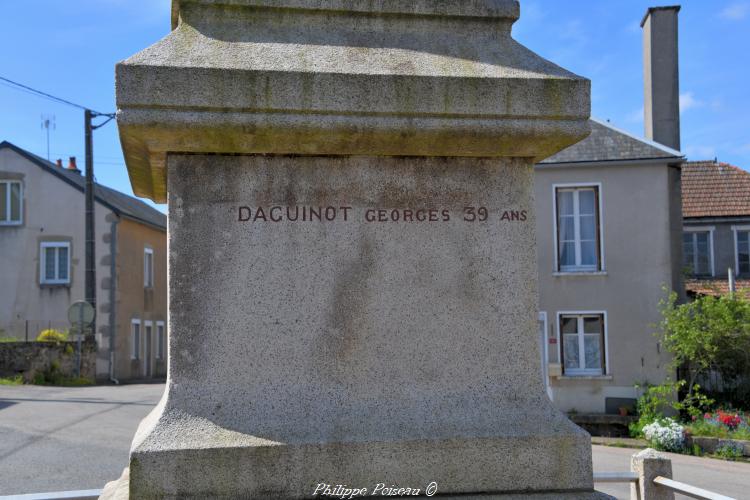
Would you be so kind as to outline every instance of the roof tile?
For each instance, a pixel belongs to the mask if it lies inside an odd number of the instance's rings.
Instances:
[[[750,173],[732,165],[710,161],[683,162],[681,183],[682,189],[682,205],[683,217],[711,217],[734,216],[750,216]]]
[[[689,279],[685,281],[686,292],[696,295],[709,295],[714,296],[727,295],[729,292],[728,280],[724,279],[719,280],[715,279]],[[750,300],[750,279],[739,279],[735,281],[735,288],[739,294]]]

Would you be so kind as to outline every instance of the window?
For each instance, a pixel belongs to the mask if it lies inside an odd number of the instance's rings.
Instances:
[[[157,330],[157,334],[156,357],[158,359],[163,359],[164,357],[165,335],[164,337],[165,329],[165,323],[161,321],[157,321],[156,326]]]
[[[0,225],[20,225],[22,222],[22,200],[23,198],[22,185],[20,181],[0,181]]]
[[[144,248],[144,288],[153,288],[153,271],[154,273],[153,264],[153,249],[149,248]]]
[[[746,276],[750,275],[750,226],[746,226],[742,227],[733,227],[735,238],[736,274],[739,276]]]
[[[601,253],[599,191],[599,186],[588,186],[584,187],[555,187],[555,193],[557,252],[557,267],[560,272],[589,272],[602,270]]]
[[[140,320],[134,318],[131,322],[131,359],[136,360],[140,359],[140,347],[141,343],[140,336]]]
[[[564,375],[572,376],[597,376],[606,374],[605,323],[604,313],[585,313],[583,314],[559,314],[559,327],[562,340],[561,345]]]
[[[713,261],[713,228],[685,228],[683,234],[683,265],[687,269],[688,273],[694,276],[714,276]]]
[[[70,242],[42,242],[40,246],[40,284],[70,284]]]

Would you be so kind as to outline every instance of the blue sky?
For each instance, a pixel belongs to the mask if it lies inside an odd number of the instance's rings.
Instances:
[[[3,0],[0,24],[0,75],[106,113],[114,110],[114,64],[167,35],[170,24],[170,0]],[[680,54],[683,152],[691,159],[711,159],[715,157],[750,170],[750,0],[684,0],[680,17]],[[640,21],[648,6],[668,4],[639,0],[521,0],[522,16],[514,27],[514,36],[528,47],[564,67],[592,80],[592,114],[636,135],[643,136],[642,104],[643,95]],[[82,111],[23,93],[0,82],[0,137],[46,158],[46,136],[40,125],[43,116],[55,116],[55,129],[50,132],[50,159],[77,156],[82,166],[84,155]],[[114,122],[94,132],[95,171],[98,182],[131,193]]]

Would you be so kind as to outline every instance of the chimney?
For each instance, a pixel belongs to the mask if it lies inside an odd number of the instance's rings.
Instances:
[[[76,157],[69,157],[69,164],[67,168],[68,171],[74,172],[79,174],[82,172],[77,168],[76,161]]]
[[[678,16],[681,6],[650,7],[641,22],[643,30],[643,46],[645,99],[644,107],[645,137],[676,150],[680,150],[680,114],[679,91],[678,40]]]
[[[59,157],[56,161],[56,165],[57,167],[62,169],[63,168],[62,159],[59,159]]]

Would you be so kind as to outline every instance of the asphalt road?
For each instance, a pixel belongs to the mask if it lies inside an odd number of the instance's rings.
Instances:
[[[163,384],[146,385],[100,386],[77,388],[26,386],[0,386],[0,495],[103,488],[106,482],[117,478],[127,464],[130,444],[138,424],[158,401],[164,388]]]
[[[750,499],[750,463],[740,462],[734,462],[668,453],[667,455],[672,459],[673,479],[685,483],[738,499]],[[593,446],[593,463],[595,472],[622,472],[630,469],[630,457],[639,450],[600,446]],[[610,483],[608,484],[596,484],[596,489],[622,499],[630,500],[629,485],[622,483]],[[675,495],[678,500],[690,498],[682,495]]]
[[[100,489],[106,482],[118,477],[127,463],[129,446],[138,424],[158,401],[164,385],[124,385],[75,388],[24,386],[0,386],[0,495],[71,490]],[[674,479],[740,499],[750,499],[750,464],[670,454],[673,461]],[[598,446],[593,446],[594,470],[612,472],[629,470],[630,456],[638,450]],[[629,499],[629,486],[625,484],[598,484],[596,488],[622,499]]]

